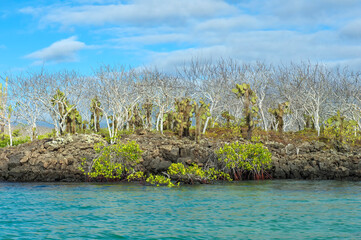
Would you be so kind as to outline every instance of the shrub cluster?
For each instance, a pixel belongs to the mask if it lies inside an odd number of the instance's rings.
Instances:
[[[80,168],[86,176],[93,180],[104,180],[108,181],[117,180],[140,181],[145,182],[152,185],[173,187],[177,186],[181,183],[189,184],[200,183],[209,183],[216,180],[232,181],[233,179],[238,180],[252,177],[252,179],[265,179],[266,170],[270,168],[271,154],[261,143],[251,144],[241,144],[238,142],[227,144],[216,152],[218,156],[218,161],[224,165],[223,170],[219,170],[214,168],[202,168],[195,164],[187,166],[181,163],[173,163],[163,175],[155,175],[151,174],[147,175],[143,172],[136,169],[141,157],[142,151],[139,146],[135,141],[130,141],[125,144],[119,143],[107,146],[105,146],[101,143],[95,145],[95,149],[100,155],[92,162],[87,171],[84,169],[86,162],[84,158]]]
[[[224,164],[224,168],[230,170],[236,180],[241,179],[247,178],[258,179],[262,179],[266,178],[265,174],[267,169],[271,168],[271,154],[268,149],[264,147],[262,143],[250,144],[242,144],[238,142],[228,144],[224,145],[224,147],[215,152],[218,156],[218,160]]]

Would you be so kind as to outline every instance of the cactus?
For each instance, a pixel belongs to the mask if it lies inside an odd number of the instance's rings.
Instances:
[[[59,122],[61,123],[63,118],[66,113],[66,108],[68,104],[68,100],[66,98],[65,94],[61,91],[58,88],[56,92],[56,93],[53,97],[51,101],[54,107],[58,106],[58,110],[60,117]],[[63,134],[63,130],[61,126],[60,128],[60,132],[61,136]],[[66,122],[68,122],[68,119],[66,119]],[[69,118],[69,116],[66,117]]]
[[[345,126],[345,116],[341,115],[340,111],[338,110],[336,115],[333,116],[326,120],[326,125],[335,132],[336,138],[338,140],[341,142],[343,141],[343,134]]]
[[[196,122],[195,135],[195,139],[197,143],[199,143],[202,131],[202,127],[204,126],[205,122],[205,121],[210,115],[209,108],[210,104],[206,104],[203,100],[199,100],[199,105],[195,100],[193,106]]]
[[[174,130],[174,128],[176,120],[176,113],[173,112],[173,111],[169,111],[163,115],[164,119],[164,130]]]
[[[252,133],[256,122],[255,120],[258,116],[258,107],[256,106],[255,105],[257,101],[257,97],[256,95],[251,89],[249,84],[244,83],[242,84],[236,84],[236,88],[232,89],[232,92],[236,94],[237,98],[242,98],[244,103],[244,111],[245,121],[248,129],[247,130],[247,139],[251,141],[252,135]]]
[[[191,125],[190,117],[191,118],[192,117],[194,109],[190,99],[188,98],[184,98],[181,100],[175,99],[175,105],[177,113],[175,115],[175,119],[177,123],[177,128],[178,136],[183,137],[187,137],[191,134],[189,134],[189,129]]]
[[[66,132],[74,134],[76,133],[77,126],[79,130],[81,130],[82,118],[79,112],[76,108],[71,108],[73,107],[72,105],[68,105],[66,109],[67,109],[67,111],[71,110],[70,111],[67,116],[66,121]]]
[[[305,127],[306,129],[310,129],[315,130],[315,126],[312,120],[312,116],[305,114],[304,115]]]
[[[89,123],[88,121],[84,120],[85,121],[82,121],[81,125],[83,127],[81,127],[84,134],[86,130]]]
[[[272,109],[270,107],[269,111],[273,116],[274,114],[275,120],[276,118],[276,123],[278,123],[278,132],[282,134],[283,132],[284,125],[284,121],[283,119],[284,115],[290,113],[289,106],[289,102],[283,102],[285,103],[278,104],[278,108]]]
[[[145,111],[145,116],[147,124],[145,124],[147,128],[152,128],[152,124],[151,120],[152,120],[151,114],[152,116],[153,105],[148,98],[145,103],[146,104],[142,104],[144,105],[142,106]]]
[[[90,129],[94,129],[95,132],[99,132],[100,130],[100,119],[104,116],[100,107],[101,105],[99,100],[97,96],[95,96],[91,101],[90,107],[91,115]]]
[[[225,120],[226,118],[226,127],[229,128],[230,128],[230,122],[231,120],[235,120],[235,117],[228,112],[230,111],[224,111],[224,113],[223,111],[221,115]]]
[[[130,107],[128,113],[130,118],[131,115],[131,117],[129,121],[129,125],[133,127],[133,129],[140,128],[144,127],[143,126],[143,123],[141,115],[141,111],[140,113],[138,105],[135,105],[131,110]]]

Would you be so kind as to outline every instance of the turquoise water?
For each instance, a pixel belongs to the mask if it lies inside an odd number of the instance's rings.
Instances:
[[[93,184],[0,183],[0,239],[361,239],[361,182],[319,181],[256,181],[217,185],[184,186],[179,188],[153,187],[134,184],[121,184],[115,185]]]

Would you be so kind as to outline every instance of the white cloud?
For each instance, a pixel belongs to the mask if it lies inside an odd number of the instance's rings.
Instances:
[[[286,25],[291,25],[301,27],[306,27],[306,29],[311,29],[318,26],[320,24],[343,24],[343,21],[351,17],[355,17],[359,15],[360,7],[360,2],[357,0],[317,0],[313,1],[307,0],[299,0],[295,1],[283,0],[271,0],[267,1],[261,0],[254,0],[241,5],[246,7],[251,11],[256,11],[263,16],[271,15],[279,19],[279,24]]]
[[[350,22],[343,27],[340,32],[340,36],[344,38],[347,38],[353,40],[357,40],[361,39],[361,19],[357,19],[355,20]]]
[[[45,25],[56,23],[63,26],[78,25],[93,25],[116,24],[123,24],[127,25],[132,24],[147,26],[161,24],[169,24],[178,25],[190,21],[195,18],[205,18],[217,15],[228,14],[237,10],[234,6],[230,5],[223,1],[219,0],[181,0],[183,1],[173,0],[166,1],[160,0],[135,0],[130,3],[126,4],[93,5],[89,5],[70,7],[71,6],[40,8],[34,8],[28,7],[21,10],[21,12],[34,15],[41,11],[43,12],[40,22]]]
[[[290,31],[255,31],[244,33],[231,33],[226,38],[223,36],[223,41],[218,41],[214,40],[215,43],[207,47],[193,48],[173,51],[164,53],[153,52],[151,60],[152,63],[165,69],[170,69],[175,66],[179,66],[195,57],[216,59],[221,57],[224,58],[233,58],[243,62],[267,61],[265,62],[276,64],[309,60],[315,62],[320,61],[334,65],[347,63],[352,67],[356,67],[355,62],[360,62],[361,50],[361,46],[347,45],[339,45],[337,42],[337,34],[332,32],[326,31],[313,34],[306,34]],[[207,41],[210,41],[209,36]]]
[[[2,44],[0,44],[0,49],[6,49],[6,46]]]
[[[202,0],[126,0],[121,3],[110,0],[76,0],[77,3],[52,5],[40,8],[23,8],[22,12],[36,17],[42,25],[51,28],[55,26],[63,31],[71,29],[75,31],[79,30],[86,31],[91,27],[90,41],[94,40],[105,48],[113,48],[117,51],[132,52],[138,57],[141,64],[145,59],[162,67],[177,65],[193,57],[202,57],[225,58],[230,57],[244,61],[252,61],[263,60],[274,63],[305,60],[329,62],[336,64],[347,63],[354,67],[360,62],[361,48],[358,41],[361,37],[361,20],[359,16],[361,5],[358,0],[318,0],[314,1],[304,0],[295,1],[283,0],[256,0],[248,1]],[[84,43],[78,41],[74,38],[69,38],[55,43],[49,47],[30,54],[26,57],[39,60],[54,61],[67,61],[76,59],[76,53],[85,47]]]
[[[153,34],[137,36],[125,37],[120,38],[113,41],[119,44],[130,46],[131,45],[137,45],[135,46],[144,45],[166,44],[168,43],[180,43],[191,42],[193,41],[192,37],[187,34],[181,33],[174,33],[164,34],[161,33],[157,34]]]
[[[85,43],[78,41],[76,37],[72,35],[72,37],[55,42],[49,46],[40,50],[36,51],[25,56],[25,58],[34,59],[36,60],[35,64],[39,64],[47,62],[68,62],[75,61],[77,57],[77,52],[82,49],[86,47]]]

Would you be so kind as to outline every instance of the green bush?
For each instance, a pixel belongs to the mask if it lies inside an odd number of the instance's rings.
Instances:
[[[39,140],[44,139],[51,138],[55,138],[56,134],[55,130],[53,128],[52,131],[48,133],[42,134],[44,135],[40,135],[37,137]]]
[[[218,156],[218,160],[224,164],[226,169],[230,170],[236,180],[246,178],[261,179],[265,179],[266,170],[271,167],[271,154],[268,149],[264,147],[262,143],[250,144],[242,144],[238,142],[227,144],[222,148],[215,152]]]
[[[139,145],[134,141],[130,141],[125,144],[119,143],[112,145],[106,146],[102,143],[96,144],[94,148],[96,152],[100,154],[98,158],[94,159],[91,165],[88,170],[84,169],[86,164],[83,160],[82,165],[80,168],[85,174],[91,178],[98,178],[107,180],[116,179],[120,180],[125,178],[129,175],[135,173],[135,166],[138,164],[141,157],[142,150],[140,150]]]
[[[179,182],[179,181],[187,183],[194,183],[195,181],[199,182],[206,183],[212,180],[226,180],[231,181],[231,179],[229,175],[220,171],[216,170],[213,168],[207,169],[209,170],[204,170],[194,163],[190,166],[186,167],[181,163],[172,163],[167,172],[169,176]]]
[[[13,137],[20,137],[21,136],[20,131],[22,130],[19,129],[17,129],[13,131],[12,134]]]
[[[156,175],[150,174],[146,181],[147,182],[153,185],[158,186],[165,186],[172,187],[176,186],[171,180],[170,178],[162,175]],[[179,183],[178,181],[177,186],[179,186],[180,182]]]
[[[16,146],[25,143],[30,142],[30,137],[14,137],[13,140],[13,146]],[[9,135],[3,134],[0,137],[0,148],[6,147],[10,145],[10,139]]]
[[[229,175],[221,171],[211,168],[207,170],[204,170],[197,165],[196,164],[186,167],[181,163],[173,163],[167,170],[166,176],[160,175],[154,175],[150,174],[146,181],[147,182],[153,185],[160,186],[166,186],[170,187],[179,186],[180,183],[193,184],[197,182],[200,183],[208,183],[213,180],[223,180],[232,181]]]

